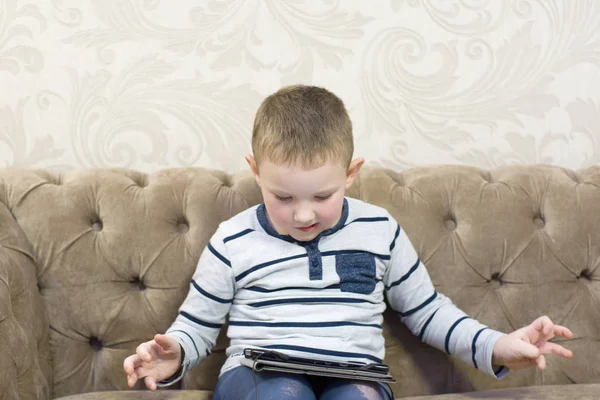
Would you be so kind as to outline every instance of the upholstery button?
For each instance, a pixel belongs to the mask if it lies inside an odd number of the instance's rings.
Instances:
[[[138,278],[136,278],[130,283],[139,290],[142,291],[146,289],[146,286],[143,281]]]
[[[223,179],[222,184],[224,187],[231,188],[233,185],[232,178],[230,175],[226,175],[222,177],[224,178]]]
[[[497,286],[499,286],[503,284],[503,282],[498,272],[492,273],[490,283],[494,283]]]
[[[534,218],[533,222],[536,227],[540,229],[545,227],[545,221],[542,216],[538,216]]]
[[[591,272],[587,269],[584,269],[581,273],[579,277],[577,278],[581,279],[592,280]]]
[[[98,232],[102,231],[103,227],[103,224],[101,220],[100,219],[96,219],[94,223],[93,221],[92,228],[92,229],[94,232]]]
[[[492,178],[491,173],[490,171],[482,171],[481,174],[482,179],[487,182],[490,183],[492,182]]]
[[[97,338],[95,337],[91,337],[89,340],[90,345],[94,351],[98,351],[102,349],[103,346],[101,341]]]
[[[390,171],[386,171],[389,177],[394,181],[395,185],[395,186],[399,186],[401,187],[406,185],[404,178],[404,176],[400,173],[398,173]]]
[[[456,222],[453,218],[449,218],[444,221],[444,225],[446,229],[451,231],[455,230],[457,226]]]
[[[138,180],[134,179],[134,183],[141,188],[148,186],[148,180],[147,176],[141,175]]]
[[[177,232],[181,234],[184,234],[188,232],[189,230],[189,225],[188,221],[184,219],[180,219],[178,222],[177,227]]]

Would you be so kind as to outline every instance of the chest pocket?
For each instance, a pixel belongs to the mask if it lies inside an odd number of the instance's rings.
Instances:
[[[340,279],[340,288],[342,292],[348,292],[362,294],[369,294],[373,292],[377,284],[376,275],[376,269],[375,258],[372,254],[366,253],[355,253],[353,254],[339,254],[335,256],[336,271]]]

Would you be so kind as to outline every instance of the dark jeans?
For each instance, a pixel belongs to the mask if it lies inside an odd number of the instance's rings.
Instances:
[[[258,395],[258,400],[378,400],[393,400],[393,393],[387,384],[378,382],[355,381],[344,379],[338,379],[295,374],[268,372],[255,373],[248,367],[240,366],[224,373],[220,378],[216,387],[213,400],[256,400]]]

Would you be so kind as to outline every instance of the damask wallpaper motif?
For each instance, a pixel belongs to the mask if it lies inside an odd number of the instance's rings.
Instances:
[[[596,0],[337,0],[0,0],[0,166],[32,166],[61,170],[84,167],[127,167],[148,171],[177,166],[206,166],[233,171],[245,168],[243,157],[250,149],[250,134],[254,111],[264,96],[289,83],[309,83],[324,86],[337,93],[346,103],[354,123],[357,155],[366,157],[368,163],[398,169],[427,164],[456,163],[488,167],[516,163],[546,163],[578,168],[600,163],[600,2]]]

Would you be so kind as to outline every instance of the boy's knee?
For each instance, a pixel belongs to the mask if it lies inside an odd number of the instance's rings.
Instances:
[[[329,388],[323,393],[322,400],[342,400],[340,399],[349,400],[388,400],[388,396],[383,388],[376,383],[351,382],[353,383],[340,384]]]
[[[384,400],[380,393],[381,389],[380,387],[371,384],[359,383],[355,383],[350,385],[349,386],[349,391],[348,395],[352,395],[357,397],[349,397],[349,399],[364,400]]]
[[[317,400],[310,385],[306,380],[301,378],[277,377],[266,382],[264,381],[257,386],[258,394],[258,398],[261,400]],[[253,391],[252,395],[247,396],[248,400],[254,400],[257,394]]]
[[[375,384],[367,384],[360,383],[356,384],[352,384],[355,388],[362,396],[361,400],[364,398],[364,400],[387,400],[383,395],[381,387]]]
[[[281,395],[276,398],[283,400],[311,400],[315,399],[315,397],[311,390],[304,384],[302,382],[295,380],[289,380],[282,385]]]

